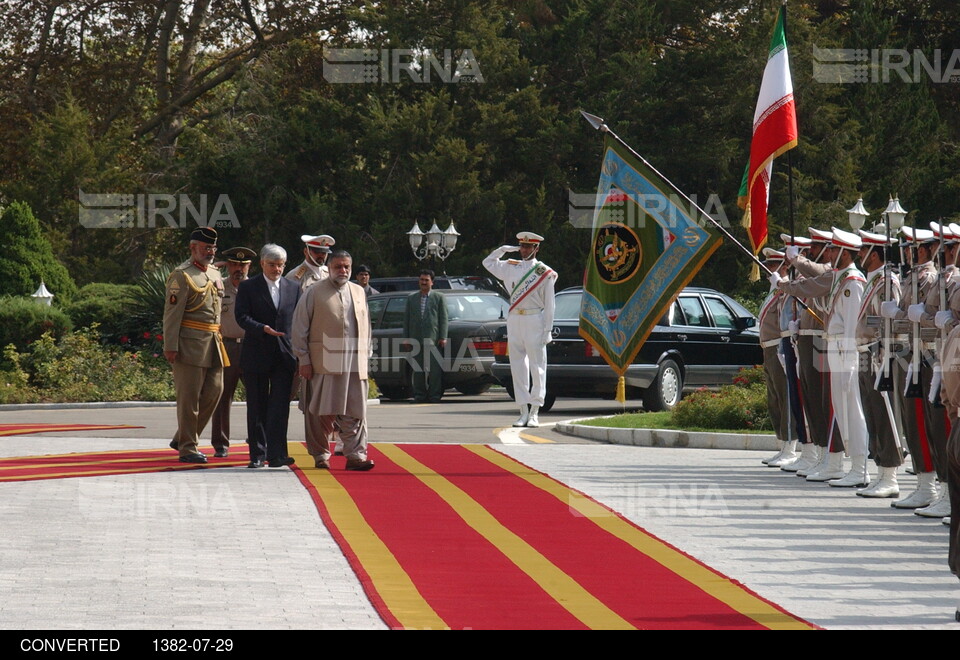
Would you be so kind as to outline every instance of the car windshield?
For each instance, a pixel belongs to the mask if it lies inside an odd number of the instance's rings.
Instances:
[[[581,307],[581,292],[575,291],[566,293],[562,292],[556,295],[555,319],[571,320],[572,319],[579,319]]]
[[[445,295],[445,299],[447,307],[449,320],[489,321],[501,319],[505,319],[509,308],[508,301],[496,295],[484,295],[464,293],[465,294]]]

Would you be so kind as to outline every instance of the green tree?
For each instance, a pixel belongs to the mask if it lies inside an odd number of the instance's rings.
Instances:
[[[42,231],[39,223],[28,205],[21,202],[14,202],[5,209],[0,217],[0,244],[5,248],[0,254],[0,295],[29,296],[37,289],[42,281],[55,296],[55,303],[67,303],[76,294],[77,288],[66,268],[55,256],[50,243]]]

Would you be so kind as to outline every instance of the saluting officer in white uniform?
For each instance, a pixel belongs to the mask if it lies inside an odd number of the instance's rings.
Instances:
[[[536,258],[543,237],[531,232],[519,232],[517,236],[520,247],[504,245],[496,249],[482,261],[484,267],[503,282],[510,295],[510,308],[507,321],[508,345],[515,398],[520,408],[520,416],[513,427],[537,427],[539,407],[543,405],[546,391],[546,345],[551,342],[555,307],[555,283],[558,275],[554,270]],[[505,253],[520,251],[521,259],[500,260]]]

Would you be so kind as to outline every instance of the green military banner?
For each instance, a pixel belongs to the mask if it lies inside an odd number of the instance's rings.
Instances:
[[[580,334],[601,353],[613,369],[622,376],[657,323],[684,287],[719,245],[722,240],[711,219],[704,217],[702,211],[657,171],[608,132],[605,136],[605,148],[597,194],[580,317]]]

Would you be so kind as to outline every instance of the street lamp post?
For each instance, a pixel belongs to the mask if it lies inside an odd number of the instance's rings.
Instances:
[[[407,233],[410,245],[415,257],[421,261],[429,257],[433,264],[438,257],[441,261],[446,260],[455,249],[459,235],[452,222],[446,230],[440,230],[435,221],[425,234],[420,228],[418,223]]]

